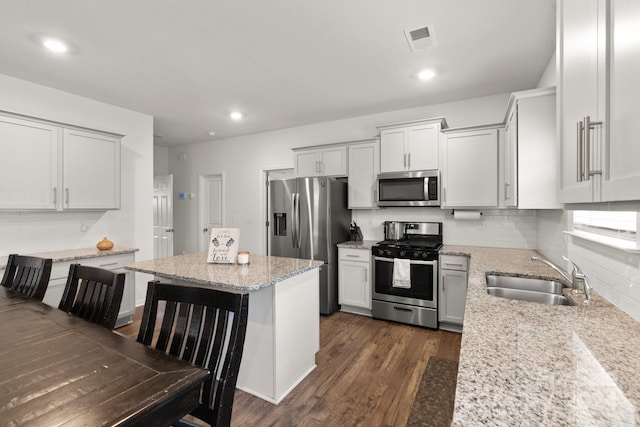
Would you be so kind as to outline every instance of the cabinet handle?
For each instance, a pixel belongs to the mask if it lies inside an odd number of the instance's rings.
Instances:
[[[411,169],[411,153],[408,153],[407,156],[407,163],[408,169]]]
[[[377,203],[378,200],[377,195],[377,190],[373,190],[373,199],[374,203]]]
[[[583,163],[582,161],[583,153],[582,149],[583,143],[582,137],[583,133],[583,125],[582,121],[578,121],[576,128],[576,141],[577,145],[576,160],[576,166],[577,182],[581,182],[583,179],[582,169]]]
[[[508,187],[511,185],[507,183],[504,183],[504,187],[505,201],[509,200],[510,199],[508,195]]]
[[[446,206],[446,187],[443,187],[442,190],[442,205],[445,206]]]
[[[445,263],[445,265],[450,266],[457,266],[462,267],[465,265],[461,263]]]
[[[602,121],[592,122],[590,116],[586,116],[584,120],[585,144],[586,157],[586,161],[585,176],[588,181],[589,177],[597,174],[601,174],[601,170],[595,170],[591,169],[591,130],[598,126],[602,125]]]
[[[442,279],[442,291],[444,294],[445,290],[445,277],[443,274]]]
[[[57,205],[57,189],[55,186],[53,189],[53,195],[54,199],[53,200],[54,206]]]
[[[359,258],[359,255],[349,254],[348,254],[345,256],[355,258]]]
[[[403,155],[403,166],[406,170],[407,166],[407,155],[405,152]]]
[[[113,262],[111,263],[101,264],[100,267],[106,267],[110,266],[117,265],[117,262]]]
[[[363,268],[363,283],[367,283],[368,279],[367,269],[365,268]]]
[[[67,187],[65,190],[66,202],[65,202],[68,206],[69,204],[69,190]]]
[[[591,125],[590,116],[585,116],[584,121],[584,125],[583,129],[584,135],[584,155],[585,161],[583,171],[584,180],[589,180],[590,158],[591,143],[590,138],[590,133]]]

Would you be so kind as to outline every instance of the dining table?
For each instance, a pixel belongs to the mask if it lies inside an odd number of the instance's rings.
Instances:
[[[0,425],[20,426],[166,426],[179,419],[197,407],[202,383],[210,377],[209,371],[196,366],[137,342],[116,332],[92,323],[0,286]]]

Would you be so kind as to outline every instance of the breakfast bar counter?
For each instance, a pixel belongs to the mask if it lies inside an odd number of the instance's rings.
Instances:
[[[237,383],[238,388],[272,403],[278,403],[315,368],[315,356],[319,348],[319,268],[323,262],[308,260],[267,256],[251,255],[250,263],[245,265],[207,263],[207,251],[133,263],[126,266],[129,270],[152,274],[160,281],[182,284],[188,286],[213,287],[230,292],[249,293],[249,314],[243,356]]]
[[[588,305],[583,303],[584,295],[577,298],[574,306],[550,305],[495,297],[487,293],[485,274],[495,272],[518,276],[562,280],[553,270],[538,262],[531,262],[531,256],[541,256],[536,251],[528,250],[451,246],[444,245],[440,253],[470,255],[470,269],[456,393],[453,426],[526,425],[580,426],[585,425],[636,425],[640,419],[640,324],[592,290],[593,302]]]

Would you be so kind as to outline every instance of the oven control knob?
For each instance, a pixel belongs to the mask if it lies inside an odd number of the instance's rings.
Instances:
[[[406,255],[406,251],[400,251],[400,256],[402,257]]]
[[[413,257],[416,258],[418,258],[420,254],[420,252],[417,252],[417,251],[413,253]]]
[[[391,255],[391,250],[389,249],[387,250],[386,251],[386,255],[389,256]]]
[[[421,254],[423,255],[422,256],[423,258],[427,258],[428,256],[429,255],[425,252]]]

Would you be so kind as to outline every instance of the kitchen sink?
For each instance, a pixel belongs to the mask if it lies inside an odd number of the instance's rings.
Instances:
[[[499,297],[510,299],[542,303],[550,305],[572,305],[571,301],[562,295],[563,284],[557,281],[518,277],[495,275],[486,275],[487,287],[487,293]]]

